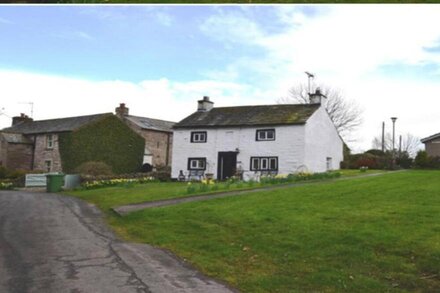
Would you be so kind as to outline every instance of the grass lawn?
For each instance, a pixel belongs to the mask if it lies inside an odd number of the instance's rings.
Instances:
[[[69,191],[64,193],[75,196],[95,204],[104,211],[108,211],[112,207],[129,204],[166,199],[190,196],[208,192],[195,192],[191,194],[187,194],[187,183],[177,182],[165,182],[161,183],[150,183],[126,187],[111,187],[87,190]],[[380,170],[370,170],[366,173],[362,173],[358,170],[342,170],[342,177],[347,177],[384,172]],[[221,188],[216,192],[244,189],[256,188],[260,186],[256,184],[251,187],[246,184],[237,187],[234,183],[228,190]]]
[[[337,291],[358,292],[402,292],[406,291],[427,292],[440,292],[440,171],[409,171],[381,176],[320,183],[262,192],[240,196],[152,209],[136,212],[124,217],[119,217],[109,214],[110,225],[126,239],[151,244],[168,249],[187,260],[206,274],[226,281],[243,292],[333,292]]]

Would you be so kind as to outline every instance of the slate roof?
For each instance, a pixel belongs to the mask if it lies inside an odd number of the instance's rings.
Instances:
[[[55,119],[34,121],[30,122],[22,122],[10,127],[3,129],[2,132],[29,134],[47,133],[51,133],[72,131],[82,126],[97,120],[107,115],[114,115],[111,113],[105,113],[103,114],[99,114],[83,116],[72,117]]]
[[[440,138],[440,133],[439,133],[432,135],[428,137],[421,139],[422,144],[423,143],[428,142],[435,139]]]
[[[128,115],[129,116],[125,116],[125,118],[143,129],[149,129],[168,132],[172,132],[172,128],[175,123],[175,122],[168,121],[143,117]]]
[[[33,142],[28,138],[19,133],[0,133],[0,135],[4,138],[6,142],[10,143],[23,144],[33,144]]]
[[[174,129],[183,128],[227,127],[248,126],[279,125],[286,125],[305,124],[309,118],[320,106],[320,104],[278,104],[274,105],[224,107],[214,108],[209,111],[203,112],[197,111],[174,125]]]

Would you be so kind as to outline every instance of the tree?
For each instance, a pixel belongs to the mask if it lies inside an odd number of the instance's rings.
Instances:
[[[362,124],[362,111],[357,103],[351,100],[344,98],[340,90],[332,87],[321,84],[319,87],[321,91],[321,93],[327,97],[325,107],[330,117],[337,129],[339,133],[344,139],[348,139],[349,134]],[[308,86],[305,84],[299,84],[299,85],[291,88],[287,97],[282,98],[277,101],[280,103],[296,103],[305,104],[310,102],[308,92]]]
[[[396,155],[399,156],[399,150],[401,154],[407,152],[410,157],[414,158],[416,154],[421,148],[421,143],[419,138],[409,133],[405,134],[407,135],[402,135],[402,144],[400,149],[399,144],[399,138],[397,135],[395,138],[395,145],[394,147],[396,151]],[[385,133],[384,146],[385,151],[392,151],[392,133]],[[373,140],[372,144],[374,149],[382,149],[382,140],[381,136],[376,136]]]

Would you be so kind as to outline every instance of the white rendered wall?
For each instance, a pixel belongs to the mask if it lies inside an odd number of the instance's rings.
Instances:
[[[310,172],[325,172],[327,169],[327,157],[332,157],[332,164],[331,169],[334,170],[340,169],[340,163],[343,159],[343,143],[333,123],[327,113],[324,107],[320,107],[308,120],[305,127],[305,134],[306,138],[305,143],[305,164]]]
[[[188,173],[187,166],[189,157],[206,157],[207,163],[206,173],[213,173],[215,178],[217,178],[217,168],[218,152],[234,151],[239,150],[237,157],[237,165],[241,166],[243,171],[249,171],[250,167],[250,158],[254,156],[278,156],[278,174],[286,174],[296,172],[300,166],[304,164],[304,147],[305,143],[304,138],[304,125],[295,125],[293,126],[268,126],[262,127],[230,128],[183,130],[175,130],[173,134],[174,142],[173,147],[172,178],[177,178],[181,169],[186,176]],[[256,141],[256,129],[275,129],[276,141]],[[190,137],[191,131],[207,131],[207,143],[191,143]]]

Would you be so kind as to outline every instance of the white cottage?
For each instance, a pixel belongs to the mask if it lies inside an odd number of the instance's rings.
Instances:
[[[321,95],[318,91],[311,95],[312,104],[284,104],[253,106],[225,107],[213,108],[213,102],[206,97],[199,101],[197,111],[173,126],[173,136],[174,140],[172,158],[172,178],[178,178],[184,175],[186,179],[197,179],[205,175],[221,180],[228,178],[240,171],[245,178],[251,178],[256,174],[287,174],[302,171],[317,172],[338,169],[343,158],[343,143],[325,108],[321,104]]]

